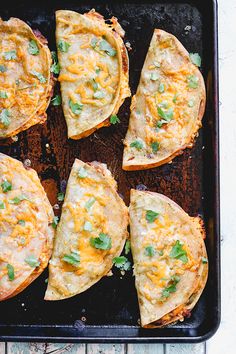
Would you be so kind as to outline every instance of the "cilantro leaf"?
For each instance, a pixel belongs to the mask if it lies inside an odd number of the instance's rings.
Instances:
[[[151,257],[153,257],[154,256],[156,252],[153,246],[150,245],[146,247],[145,250],[145,255]]]
[[[14,268],[11,264],[8,263],[7,265],[7,269],[8,277],[10,281],[13,281],[15,277]]]
[[[51,53],[53,61],[53,64],[51,65],[50,72],[55,73],[53,74],[58,75],[60,72],[60,65],[59,65],[57,57],[56,52],[52,51]]]
[[[17,58],[16,51],[17,50],[14,50],[6,52],[3,54],[5,60],[9,61],[11,60],[15,60]]]
[[[194,105],[194,100],[189,100],[188,102],[188,106],[191,107],[195,106]]]
[[[151,146],[153,153],[157,153],[157,151],[158,151],[160,147],[160,143],[158,142],[155,142],[151,143]]]
[[[93,96],[93,97],[97,99],[101,99],[105,97],[105,93],[102,91],[96,91]]]
[[[46,83],[47,81],[47,79],[40,73],[36,71],[31,71],[30,73],[37,78],[39,78],[37,79],[41,82],[39,83]]]
[[[170,257],[173,258],[181,260],[184,264],[188,262],[187,252],[183,249],[183,244],[181,244],[179,240],[177,240],[170,253]]]
[[[100,237],[95,238],[91,237],[90,240],[90,245],[95,248],[104,250],[108,250],[111,249],[112,243],[111,244],[111,239],[108,235],[104,233],[100,233],[99,236]]]
[[[84,223],[83,229],[86,231],[87,231],[91,232],[92,230],[92,226],[91,222],[87,221]]]
[[[87,171],[84,167],[80,167],[79,171],[78,172],[78,177],[82,179],[87,177],[88,176],[88,172]]]
[[[80,115],[81,111],[82,111],[83,105],[78,103],[73,103],[73,102],[70,98],[69,103],[69,105],[72,112],[76,115]]]
[[[28,53],[32,55],[38,55],[39,53],[39,49],[36,41],[32,39],[32,40],[29,41],[28,49]]]
[[[202,262],[203,264],[207,264],[208,263],[208,259],[207,258],[202,256],[202,258],[201,256]]]
[[[151,73],[150,78],[152,81],[157,81],[159,78],[159,74],[155,72],[153,73]]]
[[[26,196],[22,195],[19,196],[14,198],[10,200],[9,201],[10,204],[14,204],[16,205],[20,204],[21,201],[28,200],[28,198]]]
[[[4,202],[0,201],[0,209],[5,209],[5,205]]]
[[[176,292],[177,289],[176,286],[180,280],[181,279],[177,276],[176,275],[172,276],[168,286],[167,287],[163,289],[162,293],[161,300],[164,300],[170,296],[170,294]]]
[[[196,89],[198,87],[198,83],[199,79],[197,76],[191,75],[187,77],[187,81],[188,85],[189,88]]]
[[[134,147],[138,150],[140,150],[144,147],[142,141],[138,140],[134,140],[136,141],[131,142],[130,147]]]
[[[114,125],[121,122],[120,121],[120,120],[118,116],[116,115],[111,115],[110,119],[110,123]]]
[[[1,185],[3,193],[4,192],[5,193],[12,190],[12,185],[9,181],[5,180]]]
[[[161,93],[163,93],[165,91],[165,87],[163,83],[160,83],[158,88],[158,92]]]
[[[40,266],[40,261],[33,255],[29,255],[26,259],[25,257],[25,262],[30,266],[33,268]]]
[[[159,214],[159,213],[156,212],[152,210],[147,210],[146,213],[146,219],[148,223],[151,223],[155,221]]]
[[[8,109],[3,109],[0,114],[0,123],[1,123],[6,127],[8,127],[9,126],[11,122],[10,117],[10,113]]]
[[[166,111],[164,111],[159,105],[157,109],[158,111],[158,115],[167,122],[171,121],[173,118],[173,108],[170,108]]]
[[[56,229],[59,221],[59,217],[58,216],[54,216],[52,224],[52,226],[55,230]]]
[[[0,65],[0,72],[3,73],[7,71],[7,70],[6,66],[2,65]]]
[[[92,85],[94,92],[98,89],[98,83],[94,80],[96,79],[92,79]]]
[[[180,94],[176,93],[173,98],[173,103],[176,103],[177,101],[177,99],[179,95]]]
[[[67,53],[69,49],[70,46],[72,46],[68,43],[62,40],[59,40],[57,46],[59,51],[62,52]]]
[[[64,193],[63,192],[59,192],[57,195],[57,198],[59,202],[60,202],[64,201]]]
[[[94,37],[91,39],[91,40],[90,44],[92,48],[95,48],[98,42],[98,39]]]
[[[101,51],[105,51],[106,54],[112,57],[116,55],[116,50],[104,39],[102,39],[99,43],[99,48]]]
[[[61,105],[62,102],[61,97],[60,95],[56,95],[51,101],[51,102],[53,106],[57,106]]]
[[[70,253],[72,254],[67,254],[63,256],[62,260],[67,263],[76,267],[78,267],[80,263],[80,257],[79,253],[74,251],[74,252]]]
[[[0,91],[0,98],[8,98],[8,96],[6,92],[4,91]]]
[[[25,220],[21,220],[23,219],[19,220],[18,219],[18,224],[22,226],[25,226]]]
[[[94,197],[90,197],[92,198],[89,198],[87,202],[86,202],[84,206],[87,211],[89,211],[93,204],[94,204],[96,200]]]
[[[199,54],[197,53],[190,53],[189,56],[192,63],[198,67],[202,66],[201,65],[201,58]]]
[[[131,247],[131,243],[130,240],[126,240],[125,247],[125,254],[127,255],[130,251]]]
[[[123,256],[118,256],[120,257],[114,257],[113,260],[114,265],[118,268],[122,270],[128,271],[131,267],[131,263],[128,261],[127,257]]]

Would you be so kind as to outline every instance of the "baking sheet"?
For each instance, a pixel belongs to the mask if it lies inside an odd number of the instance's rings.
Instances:
[[[207,286],[191,317],[184,322],[162,329],[140,329],[139,324],[139,313],[137,299],[132,272],[128,272],[121,278],[120,272],[115,269],[113,277],[105,277],[85,293],[67,300],[56,302],[45,302],[43,298],[46,287],[47,270],[23,292],[13,299],[0,303],[0,340],[17,340],[107,342],[189,342],[204,340],[213,334],[218,326],[220,317],[219,202],[218,119],[217,30],[216,5],[214,1],[142,1],[58,1],[35,1],[8,1],[0,5],[0,16],[6,20],[12,16],[24,20],[34,29],[39,29],[48,40],[50,49],[55,51],[55,21],[54,14],[56,9],[71,9],[82,13],[94,8],[106,17],[116,16],[126,32],[125,42],[129,42],[133,50],[129,52],[130,64],[130,84],[133,95],[136,91],[142,67],[154,28],[161,28],[174,34],[190,52],[198,52],[202,58],[202,69],[207,88],[207,106],[202,128],[193,149],[185,151],[171,163],[151,170],[128,172],[122,171],[121,166],[123,147],[122,141],[128,126],[130,99],[126,100],[119,113],[121,124],[107,128],[100,129],[89,137],[79,141],[68,140],[62,108],[50,106],[48,110],[48,121],[43,125],[37,125],[18,135],[18,141],[10,144],[1,140],[0,151],[22,161],[27,161],[38,173],[53,205],[58,204],[56,196],[58,191],[64,190],[75,157],[87,161],[97,160],[106,163],[117,181],[120,192],[128,206],[130,188],[146,189],[162,193],[173,199],[191,215],[199,214],[204,218],[207,234],[206,242],[209,258],[209,278]],[[60,209],[55,209],[55,213],[60,215]],[[59,92],[58,85],[55,92]]]

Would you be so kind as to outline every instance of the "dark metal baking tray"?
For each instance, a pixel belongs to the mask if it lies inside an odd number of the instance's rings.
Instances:
[[[199,52],[202,58],[202,68],[207,88],[207,106],[202,128],[193,149],[184,151],[183,155],[174,159],[173,163],[157,168],[145,171],[125,172],[121,170],[121,164],[123,148],[122,143],[128,124],[130,100],[126,100],[119,113],[121,124],[100,130],[85,139],[78,141],[67,140],[66,126],[61,107],[50,106],[48,110],[48,121],[43,125],[37,125],[20,134],[18,141],[11,144],[0,142],[0,151],[23,161],[29,158],[40,177],[52,203],[55,204],[57,191],[62,188],[67,180],[75,157],[87,161],[98,160],[106,163],[118,182],[119,190],[128,205],[130,188],[146,188],[163,193],[177,202],[191,215],[201,214],[204,218],[207,236],[206,241],[209,258],[209,277],[206,289],[192,313],[191,317],[182,323],[161,329],[141,329],[138,324],[139,314],[137,299],[132,273],[127,273],[121,280],[119,271],[114,270],[114,277],[105,277],[85,293],[65,301],[53,302],[45,302],[43,298],[46,286],[47,270],[23,292],[13,299],[0,303],[0,340],[21,341],[102,342],[197,342],[205,340],[212,336],[217,329],[220,321],[220,244],[219,221],[219,182],[218,73],[217,30],[217,4],[214,0],[136,1],[98,1],[94,0],[78,1],[67,0],[35,1],[7,1],[0,3],[0,15],[4,20],[12,16],[25,20],[33,29],[39,29],[48,40],[50,49],[55,51],[55,40],[54,36],[55,24],[54,13],[56,9],[71,9],[82,13],[94,8],[108,18],[116,15],[126,32],[125,41],[129,41],[133,50],[129,52],[130,62],[130,83],[133,94],[136,90],[141,70],[154,28],[161,28],[174,34],[190,52]],[[84,316],[87,321],[81,321]]]

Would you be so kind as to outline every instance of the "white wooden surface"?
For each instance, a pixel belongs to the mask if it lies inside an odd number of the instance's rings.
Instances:
[[[140,345],[135,345],[91,344],[86,346],[81,344],[62,344],[8,343],[0,343],[0,354],[103,354],[207,354],[232,354],[236,353],[236,333],[235,329],[236,309],[236,210],[235,206],[236,196],[236,86],[236,0],[218,0],[219,6],[219,46],[220,68],[220,141],[221,163],[221,223],[222,245],[222,320],[220,328],[214,337],[206,343],[190,345],[185,344],[165,345],[160,344]]]

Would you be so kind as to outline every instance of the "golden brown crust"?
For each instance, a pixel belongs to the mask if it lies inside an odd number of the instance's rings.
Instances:
[[[125,147],[124,152],[123,164],[122,168],[127,171],[136,170],[143,170],[156,167],[170,162],[177,156],[183,153],[186,148],[192,148],[195,139],[202,124],[201,123],[205,110],[206,98],[205,86],[203,78],[200,71],[192,64],[187,51],[176,37],[162,30],[156,29],[153,36],[149,51],[146,58],[142,73],[138,90],[135,98],[131,106],[131,115],[128,132],[124,143]],[[140,87],[142,87],[145,73],[147,69],[147,64],[150,58],[153,45],[158,47],[163,39],[167,39],[172,41],[177,57],[181,58],[181,70],[185,67],[192,70],[198,81],[198,88],[193,93],[197,98],[199,102],[199,108],[190,133],[185,138],[183,143],[182,143],[171,151],[161,154],[160,154],[162,146],[160,142],[160,151],[157,152],[156,156],[153,156],[149,153],[142,155],[144,156],[138,155],[138,152],[131,154],[129,145],[132,139],[139,138],[139,134],[137,132],[137,124],[144,124],[136,119],[134,111],[137,106],[137,93],[139,96]],[[169,78],[171,81],[173,76],[177,74],[173,71],[169,67],[167,71],[169,74]],[[142,130],[146,130],[144,126]],[[166,66],[166,63],[162,64]]]

